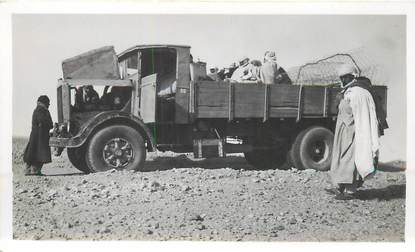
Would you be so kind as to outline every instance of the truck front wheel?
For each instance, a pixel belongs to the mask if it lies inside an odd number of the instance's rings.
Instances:
[[[289,153],[290,157],[290,161],[295,168],[300,169],[314,169],[320,171],[326,171],[330,169],[331,160],[333,144],[333,133],[328,129],[324,127],[318,126],[314,126],[306,129],[300,132],[297,136],[295,140]]]
[[[102,129],[95,134],[89,143],[86,154],[86,163],[91,171],[96,172],[106,171],[111,169],[124,170],[142,170],[146,156],[145,144],[143,138],[139,132],[129,126],[121,125],[114,125]]]

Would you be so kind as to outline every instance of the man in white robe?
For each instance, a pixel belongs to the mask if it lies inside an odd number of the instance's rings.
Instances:
[[[327,191],[336,193],[336,199],[343,200],[354,199],[357,188],[362,185],[364,180],[370,178],[375,173],[379,151],[379,134],[375,103],[371,93],[360,85],[356,70],[352,65],[344,65],[339,69],[339,74],[343,88],[341,101],[340,101],[333,146],[333,153],[330,171],[329,173],[333,183],[339,187],[335,190],[332,189]]]

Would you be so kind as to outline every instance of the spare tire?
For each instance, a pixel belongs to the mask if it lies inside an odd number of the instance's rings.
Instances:
[[[106,171],[111,169],[124,170],[142,170],[146,156],[145,142],[144,142],[143,138],[139,132],[131,127],[124,125],[113,125],[104,128],[97,132],[91,139],[87,148],[86,155],[86,162],[90,170],[94,172]]]
[[[330,169],[330,167],[332,156],[333,142],[334,136],[332,132],[328,129],[324,127],[320,126],[312,126],[300,132],[297,136],[294,142],[290,151],[290,160],[295,168],[300,169],[314,169],[320,171],[326,171]]]

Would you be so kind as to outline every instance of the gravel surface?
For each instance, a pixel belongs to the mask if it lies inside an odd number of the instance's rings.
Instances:
[[[310,170],[273,170],[255,171],[238,155],[224,159],[194,160],[191,155],[180,155],[169,152],[156,154],[149,153],[146,164],[146,172],[111,171],[84,175],[70,165],[65,152],[41,170],[47,177],[23,176],[24,165],[20,156],[27,141],[15,139],[13,143],[13,182],[14,186],[13,215],[13,239],[30,239],[39,240],[58,239],[69,240],[76,239],[99,240],[210,240],[243,241],[403,241],[405,221],[405,173],[396,170],[377,173],[374,179],[366,181],[358,199],[347,201],[337,201],[323,190],[329,186],[327,173]]]

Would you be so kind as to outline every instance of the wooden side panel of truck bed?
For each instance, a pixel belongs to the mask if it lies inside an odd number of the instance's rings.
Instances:
[[[299,114],[303,118],[314,118],[335,116],[337,112],[337,107],[336,96],[341,88],[317,86],[303,86],[303,88],[297,85],[268,85],[249,83],[236,83],[203,81],[194,84],[192,111],[194,118],[226,118],[230,119],[241,118],[296,118]],[[386,108],[386,86],[375,86],[376,93],[382,98],[382,105]]]

